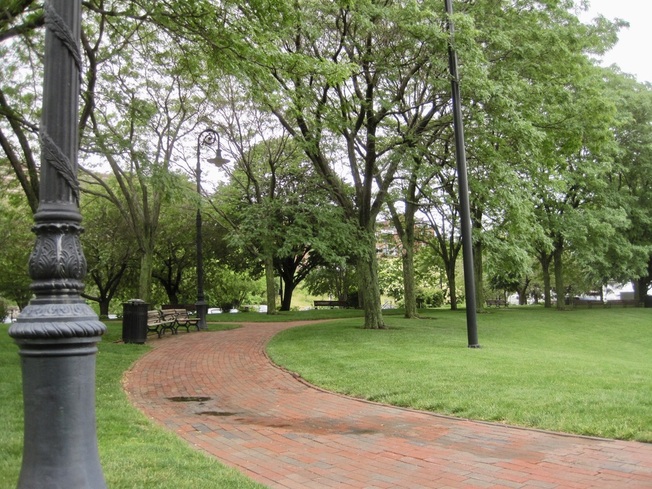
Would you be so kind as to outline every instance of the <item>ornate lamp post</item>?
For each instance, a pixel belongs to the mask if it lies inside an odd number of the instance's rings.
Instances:
[[[86,263],[78,237],[82,231],[77,177],[78,111],[81,58],[78,42],[80,36],[81,0],[47,0],[44,4],[46,26],[43,107],[40,131],[41,148],[40,203],[34,218],[35,246],[29,261],[29,270],[34,298],[10,328],[8,333],[18,343],[22,369],[24,406],[24,445],[22,466],[18,483],[20,489],[47,487],[86,488],[98,489],[106,486],[99,461],[95,421],[95,362],[98,343],[106,328],[80,296],[86,271]]]
[[[221,153],[220,141],[219,134],[214,130],[209,128],[204,130],[198,135],[197,148],[196,181],[197,191],[200,201],[197,209],[196,222],[197,284],[197,297],[196,308],[199,320],[199,330],[207,329],[206,320],[208,305],[205,300],[204,289],[203,254],[202,235],[202,226],[201,203],[202,192],[201,183],[201,150],[202,146],[211,146],[216,145],[216,156],[207,160],[219,167],[224,165],[230,161],[224,158]]]

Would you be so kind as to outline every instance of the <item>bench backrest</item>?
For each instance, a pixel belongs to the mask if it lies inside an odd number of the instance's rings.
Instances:
[[[166,316],[171,316],[182,319],[188,319],[188,311],[185,309],[163,309],[162,313]]]
[[[332,306],[347,305],[347,301],[333,300],[315,300],[314,302],[314,306]]]

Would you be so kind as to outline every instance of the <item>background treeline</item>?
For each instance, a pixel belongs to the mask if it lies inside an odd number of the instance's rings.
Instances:
[[[154,304],[195,302],[195,212],[202,207],[207,296],[212,306],[225,307],[251,302],[266,303],[270,313],[291,307],[294,289],[303,285],[312,293],[351,301],[365,310],[365,327],[382,328],[383,296],[402,302],[408,318],[417,314],[417,305],[449,304],[454,310],[461,300],[459,217],[447,52],[450,41],[443,1],[168,1],[88,1],[83,3],[82,47],[84,62],[79,123],[79,178],[84,191],[80,202],[86,231],[82,238],[89,269],[86,295],[104,315],[135,296]],[[469,171],[478,303],[510,290],[562,309],[566,296],[601,289],[606,283],[634,281],[639,301],[646,293],[652,277],[652,87],[612,68],[599,67],[599,56],[616,42],[621,23],[599,18],[585,25],[578,18],[581,3],[568,0],[455,1],[456,49],[459,57]],[[23,307],[31,296],[26,269],[32,242],[31,215],[38,207],[39,128],[44,28],[42,3],[26,0],[5,1],[0,11],[0,166],[2,191],[0,225],[4,237],[0,257],[0,296]],[[208,169],[215,147],[201,145],[197,135],[210,126],[220,134],[221,152],[231,162],[217,170]],[[197,159],[202,163],[202,193],[195,187]]]

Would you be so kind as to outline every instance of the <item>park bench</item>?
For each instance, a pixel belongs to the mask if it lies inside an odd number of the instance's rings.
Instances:
[[[200,321],[198,317],[190,317],[189,310],[185,309],[168,309],[164,312],[174,315],[175,321],[175,334],[179,327],[185,327],[187,332],[189,332],[189,328],[192,326],[199,332],[199,321]]]
[[[315,300],[314,302],[314,306],[315,308],[320,307],[348,307],[348,303],[347,301],[337,300]]]
[[[507,306],[507,304],[505,300],[499,299],[487,299],[486,302],[487,306],[494,306],[496,307]]]
[[[577,307],[578,306],[588,306],[586,307],[591,308],[594,306],[602,306],[604,305],[601,301],[597,300],[584,299],[578,298],[574,298],[573,301],[573,306]]]
[[[147,328],[148,332],[156,332],[159,338],[164,334],[165,330],[169,330],[172,334],[176,334],[176,320],[174,315],[160,310],[149,310],[147,318]]]
[[[637,307],[640,305],[639,302],[633,299],[627,299],[623,300],[610,300],[606,302],[606,307],[616,306],[629,307],[627,306],[633,307]]]

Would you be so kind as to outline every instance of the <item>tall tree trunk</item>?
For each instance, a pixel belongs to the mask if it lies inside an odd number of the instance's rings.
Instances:
[[[415,239],[415,216],[418,206],[414,203],[418,200],[416,196],[417,188],[414,175],[412,175],[407,192],[407,198],[405,203],[404,218],[404,223],[393,202],[388,202],[387,204],[391,214],[393,223],[401,241],[402,249],[402,265],[405,318],[414,318],[418,317],[416,298],[415,276],[414,269]]]
[[[645,276],[633,281],[635,297],[636,300],[639,304],[644,302],[646,298],[648,289],[650,283],[649,276]]]
[[[99,312],[100,318],[108,318],[109,312],[110,299],[104,298],[103,298],[99,301],[98,302],[99,308],[100,314]]]
[[[556,303],[556,308],[562,311],[565,307],[565,289],[563,277],[563,264],[562,260],[563,250],[563,245],[560,243],[556,243],[553,254],[555,279]]]
[[[482,312],[484,308],[485,301],[484,297],[483,276],[483,242],[479,239],[474,241],[473,246],[473,256],[475,289],[476,309],[477,311]]]
[[[179,303],[179,299],[178,294],[175,292],[177,291],[167,290],[167,292],[169,304],[178,305]]]
[[[361,299],[365,314],[364,329],[386,329],[382,314],[382,307],[378,282],[377,261],[375,244],[375,240],[371,240],[372,245],[366,254],[359,257],[357,261],[357,267],[359,282],[359,296]]]
[[[451,261],[453,262],[445,263],[446,269],[447,283],[448,283],[450,298],[450,310],[458,310],[457,303],[456,284],[455,261]]]
[[[473,211],[472,228],[473,226],[473,255],[476,309],[477,311],[482,312],[485,304],[484,291],[483,264],[483,242],[481,237],[482,229],[482,218],[483,212],[481,208],[475,207]]]
[[[143,253],[141,260],[139,281],[139,298],[148,303],[149,303],[151,295],[152,276],[154,255],[153,251],[147,251]]]
[[[267,253],[264,260],[266,284],[266,293],[267,315],[274,315],[277,313],[276,306],[276,284],[274,274],[274,265],[273,256],[271,253]]]
[[[541,251],[538,256],[538,258],[542,268],[543,283],[544,295],[544,308],[551,308],[552,304],[551,299],[551,284],[550,271],[551,255],[545,252]]]
[[[404,287],[404,296],[405,318],[414,318],[418,317],[418,313],[416,303],[415,276],[414,265],[414,242],[412,246],[404,247],[402,254],[402,263]]]
[[[527,305],[527,290],[529,286],[530,282],[530,279],[526,277],[523,282],[524,283],[519,284],[517,288],[517,292],[519,297],[519,305]]]
[[[290,311],[292,299],[293,292],[295,288],[295,284],[292,282],[284,282],[285,286],[284,294],[283,294],[281,306],[281,311]]]

